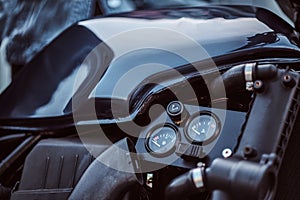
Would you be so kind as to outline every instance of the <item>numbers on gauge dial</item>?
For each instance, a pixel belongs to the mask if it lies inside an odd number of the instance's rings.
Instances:
[[[188,138],[194,142],[208,142],[212,140],[218,133],[218,124],[217,120],[212,116],[207,114],[204,114],[197,116],[191,120],[186,131],[186,134]]]
[[[147,141],[147,145],[149,150],[154,153],[159,154],[164,154],[168,152],[175,146],[177,138],[177,134],[175,130],[173,128],[166,126],[164,126],[153,131],[150,135]]]

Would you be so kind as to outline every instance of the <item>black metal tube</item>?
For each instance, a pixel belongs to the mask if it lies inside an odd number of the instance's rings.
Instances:
[[[37,136],[30,136],[27,138],[15,149],[4,159],[1,161],[0,166],[0,176],[2,176],[5,171],[21,156],[38,141],[41,137],[40,135],[35,135]]]

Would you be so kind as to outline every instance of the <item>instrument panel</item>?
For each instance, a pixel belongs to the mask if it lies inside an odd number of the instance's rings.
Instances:
[[[136,144],[136,149],[140,156],[142,163],[144,162],[144,168],[148,167],[150,162],[161,165],[169,165],[187,168],[194,168],[199,161],[209,164],[215,158],[224,156],[223,151],[233,152],[237,144],[245,118],[246,114],[247,113],[220,109],[184,104],[178,101],[173,101],[167,106],[166,111],[144,128],[141,133]]]

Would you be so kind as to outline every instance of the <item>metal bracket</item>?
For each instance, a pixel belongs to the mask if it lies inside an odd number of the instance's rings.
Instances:
[[[246,84],[246,90],[251,91],[255,90],[254,89],[253,86],[254,84],[253,73],[255,66],[256,68],[256,63],[247,63],[246,65],[245,63],[244,72]]]

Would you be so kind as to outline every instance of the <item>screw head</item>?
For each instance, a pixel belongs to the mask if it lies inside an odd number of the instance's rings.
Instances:
[[[252,147],[250,146],[245,146],[243,150],[244,156],[248,158],[251,157],[255,157],[257,154],[256,150]]]
[[[262,92],[264,88],[264,85],[262,81],[260,80],[256,80],[253,85],[255,91],[260,92]]]
[[[284,74],[286,75],[283,75],[282,80],[283,85],[287,87],[291,88],[295,86],[296,82],[292,76],[288,74]]]
[[[229,158],[232,154],[232,150],[228,148],[224,149],[222,152],[222,156],[225,158]]]

